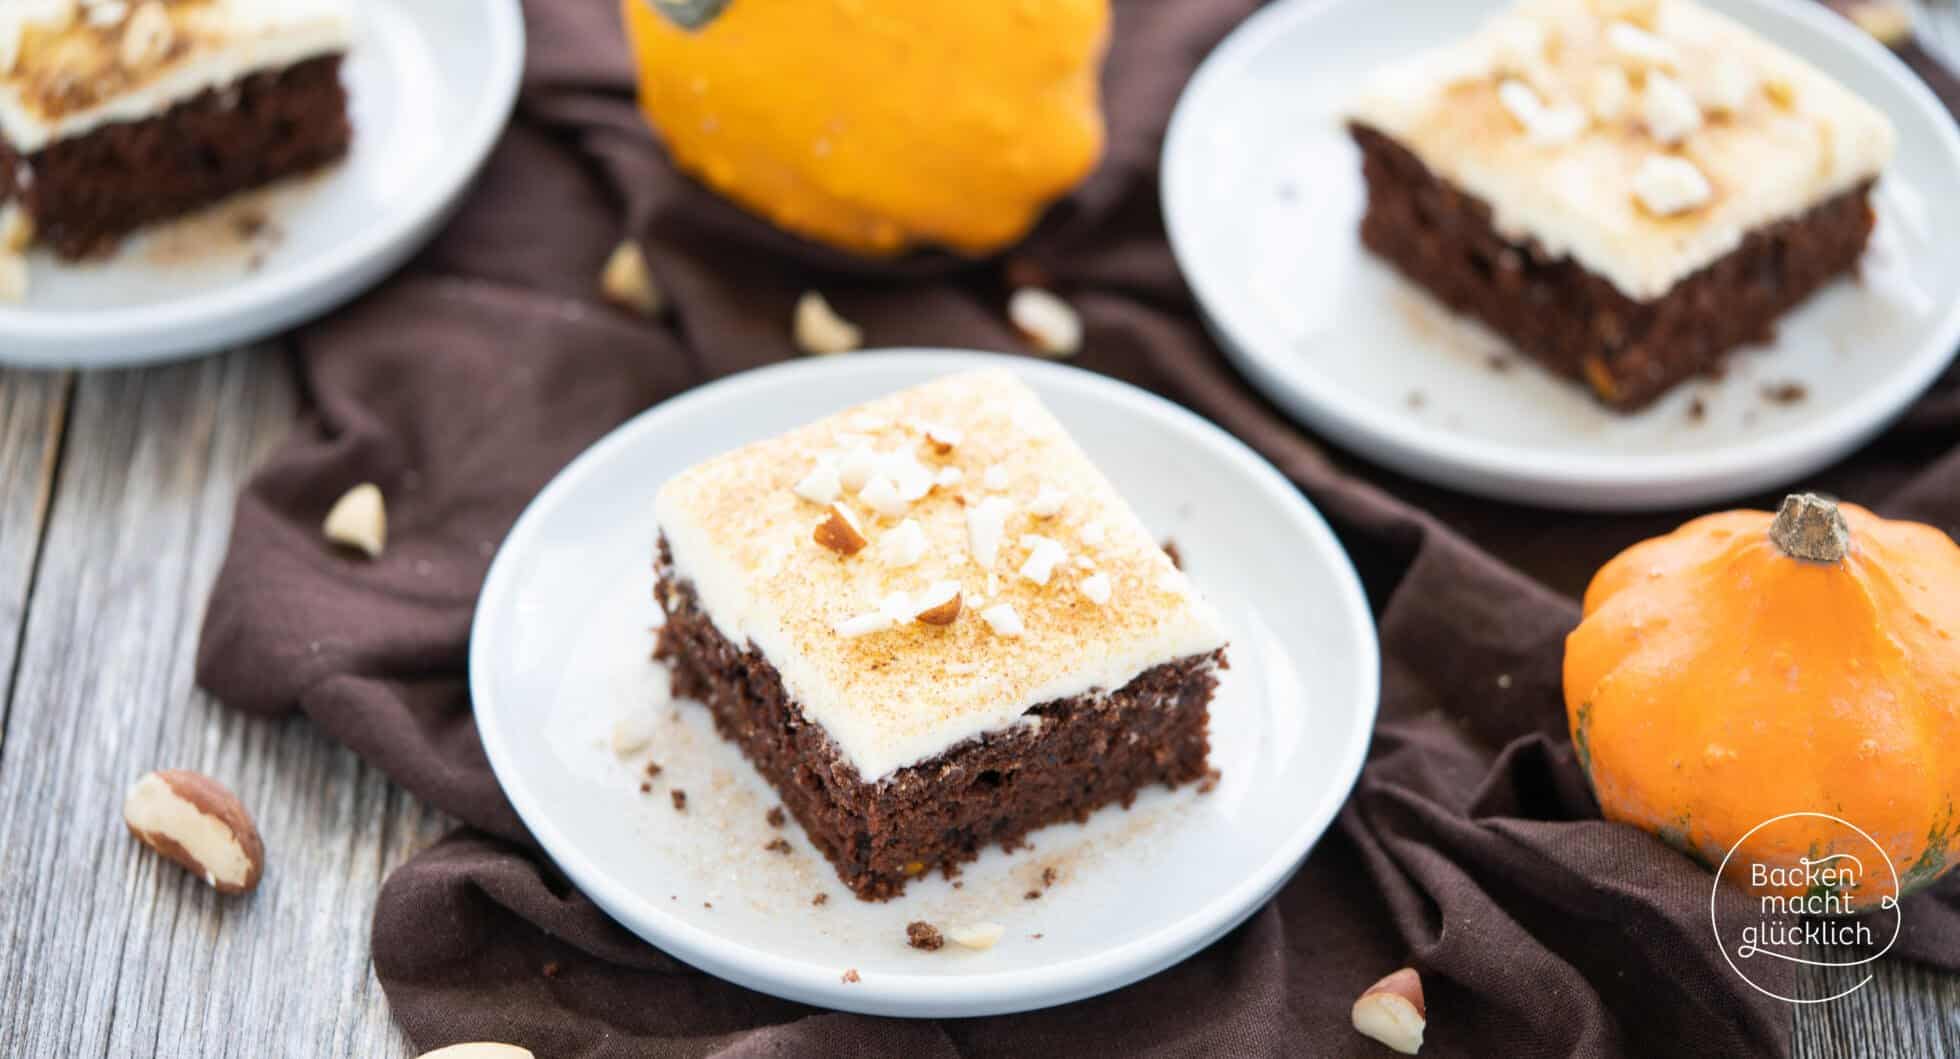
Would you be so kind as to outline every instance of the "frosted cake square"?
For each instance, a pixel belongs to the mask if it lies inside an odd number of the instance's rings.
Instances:
[[[1711,369],[1736,345],[1768,339],[1779,317],[1857,263],[1874,225],[1869,192],[1894,153],[1895,130],[1881,113],[1813,66],[1691,0],[1522,0],[1466,39],[1398,63],[1371,78],[1346,116],[1361,153],[1369,200],[1360,231],[1364,244],[1455,310],[1480,319],[1550,370],[1586,383],[1602,402],[1622,410],[1643,406],[1686,378]]]
[[[28,243],[43,243],[67,258],[84,257],[112,249],[125,234],[145,225],[184,214],[234,194],[322,166],[345,155],[352,135],[339,68],[352,38],[350,0],[0,0],[0,255],[15,258],[13,287],[24,286],[17,258]]]
[[[1226,644],[1216,613],[1034,393],[1007,371],[959,374],[890,396],[704,462],[671,479],[658,493],[657,597],[666,615],[655,653],[670,664],[675,694],[705,702],[721,734],[742,749],[854,892],[865,899],[886,899],[929,870],[951,873],[992,844],[1014,848],[1030,830],[1132,799],[1147,784],[1181,784],[1207,775],[1208,711]]]

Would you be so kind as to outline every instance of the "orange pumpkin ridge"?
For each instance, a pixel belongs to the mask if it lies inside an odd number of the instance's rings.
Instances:
[[[1563,683],[1572,735],[1605,817],[1653,831],[1712,865],[1755,825],[1795,810],[1832,813],[1862,827],[1890,856],[1911,890],[1944,873],[1954,855],[1954,804],[1960,793],[1960,620],[1960,546],[1930,526],[1884,520],[1857,506],[1792,496],[1781,516],[1741,510],[1710,515],[1626,550],[1600,570],[1586,592],[1582,623],[1568,636]],[[1847,837],[1842,828],[1818,819],[1760,831],[1741,850],[1751,861],[1785,865],[1829,851]],[[1883,872],[1867,871],[1859,898],[1874,901],[1891,885]]]

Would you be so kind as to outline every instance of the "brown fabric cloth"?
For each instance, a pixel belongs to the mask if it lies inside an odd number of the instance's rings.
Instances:
[[[1583,579],[1615,551],[1692,514],[1602,518],[1518,509],[1416,486],[1327,451],[1247,389],[1201,330],[1160,228],[1154,169],[1167,112],[1196,62],[1253,6],[1249,0],[1120,4],[1106,82],[1112,133],[1108,163],[1021,249],[1087,317],[1083,364],[1171,396],[1219,422],[1262,451],[1329,516],[1361,571],[1379,619],[1384,669],[1382,714],[1365,774],[1339,821],[1276,900],[1206,952],[1121,992],[1034,1014],[943,1022],[886,1020],[817,1011],[731,986],[686,967],[615,926],[538,855],[489,772],[468,710],[464,657],[473,601],[494,547],[531,496],[574,454],[630,415],[701,381],[792,355],[786,325],[797,293],[819,287],[878,344],[1018,348],[1003,320],[1001,264],[925,255],[888,267],[844,259],[779,235],[674,174],[634,113],[612,0],[534,0],[528,11],[532,55],[519,115],[466,208],[432,248],[388,286],[296,338],[311,411],[240,498],[232,547],[210,604],[198,666],[201,683],[234,707],[269,714],[298,710],[464,826],[391,877],[374,916],[373,959],[396,1016],[420,1046],[487,1038],[525,1043],[543,1057],[822,1054],[884,1056],[1381,1054],[1349,1028],[1348,1005],[1376,977],[1411,963],[1428,987],[1430,1055],[1776,1054],[1788,1051],[1791,1009],[1748,990],[1724,965],[1707,929],[1708,874],[1644,833],[1601,822],[1566,737],[1558,674]],[[1960,382],[1951,374],[1882,440],[1808,484],[1953,531],[1960,528]],[[631,318],[595,300],[598,267],[625,230],[641,231],[675,311],[660,323]],[[390,499],[391,547],[372,564],[335,556],[316,535],[325,507],[349,485],[377,481]],[[1960,887],[1910,901],[1900,955],[1960,967]]]

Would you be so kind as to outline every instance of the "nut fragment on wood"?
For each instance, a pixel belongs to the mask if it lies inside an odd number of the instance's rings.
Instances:
[[[805,354],[826,355],[845,353],[859,348],[863,338],[861,329],[838,315],[823,296],[811,290],[800,297],[795,307],[793,323],[793,335],[797,345]]]
[[[1065,300],[1042,288],[1028,287],[1017,290],[1010,296],[1007,313],[1013,325],[1044,355],[1059,358],[1072,357],[1080,351],[1083,335],[1083,326],[1079,315]]]
[[[515,1045],[487,1042],[471,1042],[451,1045],[422,1054],[418,1059],[535,1059],[534,1053],[528,1049]]]
[[[1426,1026],[1426,1009],[1419,974],[1411,968],[1403,968],[1373,984],[1355,1001],[1351,1013],[1351,1020],[1357,1031],[1403,1054],[1416,1054],[1421,1047]]]
[[[332,507],[323,521],[323,533],[330,541],[360,550],[371,558],[379,557],[385,548],[387,524],[384,499],[379,487],[371,483],[362,483],[349,490]]]
[[[659,314],[664,305],[664,296],[653,278],[643,250],[637,242],[629,239],[620,243],[610,255],[601,273],[601,291],[606,299],[616,305],[649,318]]]
[[[222,893],[237,894],[252,891],[261,879],[264,863],[264,846],[251,818],[238,798],[218,781],[195,772],[174,769],[147,773],[127,793],[123,808],[126,826],[135,838],[165,858],[188,869]]]
[[[1913,17],[1909,5],[1897,0],[1830,0],[1829,6],[1875,39],[1889,48],[1896,48],[1908,43],[1914,34]]]

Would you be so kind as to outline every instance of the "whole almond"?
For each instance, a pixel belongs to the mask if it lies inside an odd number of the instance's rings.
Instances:
[[[230,790],[216,780],[196,772],[173,769],[147,773],[129,790],[122,811],[130,832],[146,846],[197,875],[223,894],[247,893],[257,887],[262,875],[265,855],[262,840],[244,806]]]

